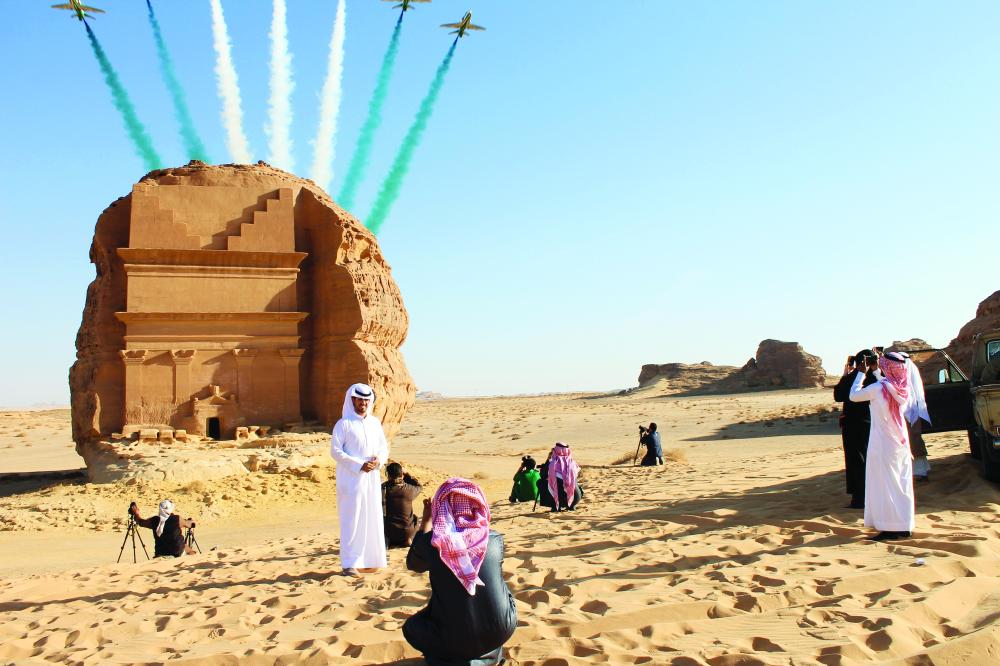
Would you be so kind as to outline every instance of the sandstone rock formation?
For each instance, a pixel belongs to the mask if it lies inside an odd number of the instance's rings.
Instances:
[[[643,365],[638,380],[640,388],[656,385],[661,389],[673,392],[681,392],[696,391],[710,387],[717,384],[732,375],[738,368],[731,366],[720,366],[705,361],[695,364],[671,363],[661,365],[653,364]]]
[[[924,385],[939,383],[938,373],[943,369],[947,369],[947,359],[940,352],[926,353],[912,353],[916,350],[934,348],[931,344],[920,338],[912,338],[905,341],[895,341],[889,346],[885,348],[886,352],[898,351],[908,353],[920,372]]]
[[[74,441],[86,460],[91,443],[138,434],[172,444],[187,438],[232,439],[257,427],[286,430],[306,421],[329,428],[340,416],[345,389],[356,380],[370,383],[379,395],[375,408],[390,438],[414,400],[415,388],[398,349],[407,334],[408,318],[400,293],[374,236],[312,183],[264,164],[209,166],[194,161],[187,166],[151,172],[99,216],[90,253],[98,275],[89,287],[77,344],[77,359],[70,371]]]
[[[706,361],[696,364],[669,363],[661,365],[649,364],[642,366],[639,378],[639,389],[655,386],[666,393],[726,393],[770,389],[824,387],[826,378],[821,359],[804,351],[799,343],[774,340],[764,340],[759,344],[756,356],[752,358],[741,368],[730,366],[716,366]]]
[[[996,291],[979,304],[975,318],[966,323],[960,330],[956,338],[952,340],[945,349],[966,374],[971,373],[972,359],[972,342],[975,335],[984,332],[1000,329],[1000,291]]]
[[[885,352],[896,351],[906,352],[908,353],[914,350],[932,348],[931,344],[919,338],[912,338],[905,341],[895,341],[889,346],[885,348]]]
[[[826,375],[820,357],[807,353],[799,343],[768,339],[760,343],[755,357],[749,360],[731,379],[741,382],[748,388],[811,388],[824,386]]]

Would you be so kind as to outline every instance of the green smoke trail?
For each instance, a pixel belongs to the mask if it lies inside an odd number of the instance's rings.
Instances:
[[[147,0],[148,16],[153,32],[162,76],[172,98],[175,114],[180,125],[180,130],[185,149],[189,159],[195,159],[205,162],[209,161],[205,148],[196,130],[187,105],[185,94],[177,78],[173,63],[162,35],[160,27],[150,0]]]
[[[366,221],[366,225],[373,233],[377,234],[399,195],[402,184],[408,171],[413,155],[421,140],[424,131],[430,118],[452,60],[457,43],[456,39],[440,65],[420,106],[413,123],[406,134],[388,174],[384,181],[371,211]]]
[[[399,40],[403,18],[401,14],[396,24],[388,47],[378,74],[376,86],[369,104],[368,113],[360,131],[356,146],[338,198],[338,203],[348,211],[353,207],[357,189],[364,176],[376,131],[381,121],[382,108],[386,99],[399,44]]]
[[[144,127],[137,117],[135,110],[127,94],[96,36],[88,24],[84,22],[92,48],[101,68],[106,82],[111,92],[114,104],[120,113],[128,134],[134,145],[137,152],[144,162],[147,170],[153,170],[161,168],[161,161]]]

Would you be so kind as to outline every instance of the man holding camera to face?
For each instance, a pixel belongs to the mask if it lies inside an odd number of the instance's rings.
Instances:
[[[648,427],[639,426],[640,438],[640,444],[646,446],[647,452],[641,462],[641,466],[650,466],[663,465],[663,454],[660,435],[657,431],[657,423],[650,423]]]
[[[851,388],[858,374],[864,373],[863,387],[876,382],[877,354],[868,348],[848,357],[844,370],[844,374],[834,389],[834,400],[843,403],[841,420],[842,438],[845,458],[846,492],[853,496],[848,508],[863,509],[865,504],[865,467],[871,420],[869,402],[851,402],[849,396]]]
[[[417,518],[413,510],[412,504],[422,491],[419,481],[404,471],[399,462],[391,462],[386,467],[387,481],[382,484],[382,491],[384,510],[384,530],[387,547],[401,546],[410,546],[417,529]]]

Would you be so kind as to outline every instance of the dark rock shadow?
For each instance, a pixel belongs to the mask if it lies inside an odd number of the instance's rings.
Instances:
[[[87,483],[87,477],[85,468],[75,470],[43,471],[36,472],[10,473],[0,474],[0,497],[8,497],[36,492],[60,485],[81,485]]]
[[[679,441],[715,441],[729,439],[748,439],[781,436],[826,435],[839,433],[839,411],[819,411],[819,412],[791,417],[777,416],[773,418],[727,424],[718,429],[712,434],[683,439]]]

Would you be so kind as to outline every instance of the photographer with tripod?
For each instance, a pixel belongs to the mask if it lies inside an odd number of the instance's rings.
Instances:
[[[647,452],[641,462],[641,466],[650,466],[663,465],[663,454],[660,435],[657,431],[657,423],[650,423],[648,427],[649,428],[639,425],[640,439],[639,447],[646,446]],[[638,457],[638,446],[637,451],[636,457]]]
[[[184,519],[174,513],[174,503],[170,500],[165,498],[159,505],[158,515],[145,519],[140,516],[138,508],[135,502],[131,503],[129,510],[137,525],[153,530],[155,548],[153,557],[179,557],[183,554],[195,554],[195,547],[197,543],[191,530],[195,527],[195,522],[191,518]],[[187,530],[187,535],[181,530]]]

